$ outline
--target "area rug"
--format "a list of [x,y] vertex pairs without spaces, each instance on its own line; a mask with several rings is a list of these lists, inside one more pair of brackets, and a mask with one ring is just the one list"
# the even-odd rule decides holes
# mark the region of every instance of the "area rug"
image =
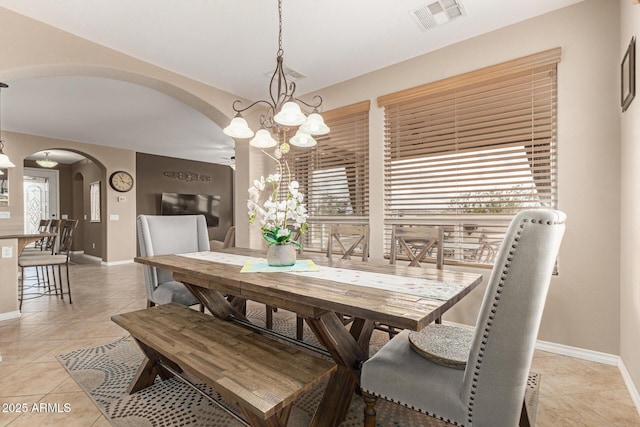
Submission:
[[[154,385],[131,395],[126,394],[127,388],[144,356],[131,337],[124,337],[113,342],[95,347],[80,349],[58,356],[58,359],[74,379],[113,425],[119,427],[173,426],[234,427],[243,425],[177,378],[163,380],[157,378]],[[376,406],[378,413],[378,426],[411,427],[443,427],[447,424],[395,404],[380,400]],[[294,404],[288,426],[303,427],[308,426],[326,383],[322,382],[299,398]],[[348,414],[341,426],[361,426],[363,418],[363,404],[361,398],[355,395]],[[274,316],[274,330],[291,335],[295,334],[295,317]],[[231,402],[227,402],[214,390],[192,378],[199,388],[211,396],[240,413],[240,409]],[[264,316],[264,310],[249,310],[248,317],[260,324]],[[372,347],[374,352],[385,340],[384,335],[378,335],[374,340]],[[308,329],[305,333],[305,340],[313,341],[312,335]]]

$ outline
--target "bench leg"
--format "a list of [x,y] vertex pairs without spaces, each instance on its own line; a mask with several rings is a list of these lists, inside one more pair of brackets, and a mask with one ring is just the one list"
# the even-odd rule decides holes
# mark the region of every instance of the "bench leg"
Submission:
[[[159,362],[163,359],[160,354],[140,341],[136,340],[136,342],[145,355],[145,358],[135,374],[127,391],[129,395],[154,384],[155,378],[159,375],[163,380],[169,378],[173,375],[161,366]],[[183,371],[176,365],[169,361],[165,360],[163,362],[168,364],[179,373]]]
[[242,409],[244,415],[249,424],[254,427],[284,427],[287,425],[288,419],[290,415],[292,404],[287,405],[287,406],[277,413],[265,420],[258,417],[252,412],[243,408]]

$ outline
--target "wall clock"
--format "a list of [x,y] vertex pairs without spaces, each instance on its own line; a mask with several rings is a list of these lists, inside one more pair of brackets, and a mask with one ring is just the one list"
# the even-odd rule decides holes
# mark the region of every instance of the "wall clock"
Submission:
[[123,171],[117,171],[112,173],[109,179],[109,183],[114,190],[121,192],[126,192],[130,191],[133,187],[134,181],[133,177],[127,172]]

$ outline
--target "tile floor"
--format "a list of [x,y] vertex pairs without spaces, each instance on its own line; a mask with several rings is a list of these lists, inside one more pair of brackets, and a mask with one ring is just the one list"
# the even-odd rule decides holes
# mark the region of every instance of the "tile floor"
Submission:
[[[55,358],[59,354],[79,348],[105,343],[124,335],[124,331],[110,321],[111,315],[146,307],[141,266],[133,264],[106,267],[93,264],[79,264],[72,267],[72,289],[73,305],[49,295],[25,301],[21,319],[0,322],[0,406],[0,427],[37,426],[93,427],[110,426],[108,422]],[[543,352],[536,352],[532,370],[542,374],[536,425],[542,427],[575,426],[640,426],[640,418],[625,387],[619,370],[615,367]],[[26,406],[27,412],[16,412],[20,406]]]

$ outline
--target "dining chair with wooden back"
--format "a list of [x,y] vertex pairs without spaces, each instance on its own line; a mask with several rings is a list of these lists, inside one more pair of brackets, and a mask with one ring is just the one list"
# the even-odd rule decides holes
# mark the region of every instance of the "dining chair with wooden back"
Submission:
[[478,240],[478,247],[474,254],[474,261],[482,263],[492,263],[498,253],[498,249],[502,238],[502,234],[496,231],[486,228],[480,228],[476,231],[479,235]]
[[[51,221],[50,219],[41,219],[39,223],[38,232],[41,233],[48,232]],[[44,249],[44,243],[46,238],[43,237],[43,238],[35,242],[34,243],[34,249],[36,250],[43,251]]]
[[[29,256],[27,255],[19,257],[18,263],[24,278],[24,268],[35,267],[42,267],[46,270],[49,284],[52,282],[57,296],[58,294],[58,289],[57,282],[60,286],[60,297],[64,300],[64,294],[62,276],[62,266],[65,266],[66,271],[67,291],[66,293],[69,297],[69,303],[72,304],[70,282],[69,265],[74,235],[79,220],[71,219],[68,220],[57,220],[61,225],[59,232],[59,237],[56,244],[55,253]],[[19,298],[19,308],[21,309],[24,298],[24,279],[20,281]],[[57,265],[58,279],[56,282],[55,269]],[[49,267],[53,271],[49,280]]]
[[[396,264],[399,257],[409,261],[409,266],[419,267],[423,267],[422,263],[426,263],[427,260],[433,260],[437,269],[443,269],[444,228],[438,226],[424,225],[393,225],[392,230],[390,253],[390,264]],[[377,323],[374,328],[387,332],[391,340],[398,332],[393,326]],[[441,316],[434,321],[439,325],[442,321]],[[435,259],[432,256],[434,250],[436,254]]]
[[38,232],[43,232],[52,233],[52,235],[44,237],[40,241],[35,242],[34,247],[30,249],[26,247],[22,254],[37,255],[42,255],[44,251],[54,255],[56,251],[56,246],[59,236],[61,227],[63,220],[53,219],[49,219],[47,220],[41,220],[38,228]]
[[565,227],[565,214],[559,211],[547,210],[528,210],[519,213],[513,218],[495,260],[475,326],[468,339],[459,344],[468,346],[463,358],[466,363],[458,364],[433,347],[425,346],[421,339],[429,328],[445,328],[445,335],[450,335],[446,330],[447,325],[431,325],[419,332],[404,330],[387,343],[371,358],[363,364],[361,372],[361,389],[365,402],[364,427],[376,426],[375,402],[380,397],[458,426],[486,427],[527,425],[529,417],[525,416],[524,396],[538,331],[553,270]]
[[[409,226],[397,225],[393,225],[392,232],[390,254],[390,263],[395,264],[398,258],[407,257],[410,266],[422,267],[421,262],[425,262],[428,260],[433,260],[437,269],[443,269],[443,254],[444,232],[443,227],[424,225],[413,225]],[[435,250],[436,256],[434,260],[432,255]]]
[[[33,247],[25,247],[20,256],[36,256],[49,254],[53,255],[55,251],[61,222],[61,220],[42,219],[39,223],[38,232],[43,233],[54,233],[35,242]],[[35,267],[37,282],[38,285],[42,284],[46,284],[49,291],[51,291],[50,282],[49,269],[43,266]]]
[[[358,254],[357,250],[360,250],[362,261],[367,261],[369,257],[369,246],[370,228],[368,224],[360,225],[331,225],[327,242],[327,257],[332,258],[334,254],[340,254],[341,258],[347,260]],[[334,248],[334,241],[337,247]]]
[[[141,256],[176,254],[211,250],[205,217],[201,215],[178,215],[172,216],[138,215],[137,220],[138,242]],[[181,283],[174,280],[171,272],[148,266],[144,266],[144,276],[148,307],[174,302],[188,306],[200,304],[199,300]]]

